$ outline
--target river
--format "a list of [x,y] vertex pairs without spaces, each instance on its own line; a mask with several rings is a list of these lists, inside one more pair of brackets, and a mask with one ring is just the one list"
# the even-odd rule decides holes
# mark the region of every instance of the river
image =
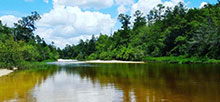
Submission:
[[220,102],[220,65],[216,64],[189,64],[191,65],[181,64],[150,63],[146,64],[96,64],[74,63],[66,63],[62,62],[56,65],[50,65],[35,69],[20,70],[0,78],[0,102]]

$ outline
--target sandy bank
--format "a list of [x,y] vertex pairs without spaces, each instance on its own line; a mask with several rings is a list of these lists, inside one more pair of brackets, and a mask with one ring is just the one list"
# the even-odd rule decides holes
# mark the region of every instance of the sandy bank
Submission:
[[105,60],[107,61],[103,60],[97,60],[83,61],[74,60],[64,59],[58,59],[58,61],[56,62],[51,62],[48,64],[67,64],[65,63],[69,64],[82,63],[135,63],[142,64],[146,62],[140,61],[127,61],[113,60]]
[[76,62],[77,60],[65,59],[59,59],[56,61],[61,62]]
[[91,61],[83,61],[86,63],[143,63],[141,64],[145,63],[141,61],[126,61],[112,60],[107,61],[101,60],[93,60]]
[[7,75],[12,72],[14,71],[12,70],[4,69],[0,69],[0,77]]

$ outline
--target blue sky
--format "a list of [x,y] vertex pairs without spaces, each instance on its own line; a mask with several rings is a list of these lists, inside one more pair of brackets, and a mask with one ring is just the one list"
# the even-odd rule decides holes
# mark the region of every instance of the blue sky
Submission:
[[[49,3],[45,3],[44,0],[29,0],[31,1],[25,0],[0,0],[0,5],[1,3],[0,10],[0,16],[9,15],[14,15],[19,17],[27,15],[31,13],[29,12],[36,11],[41,14],[48,12],[53,9],[53,5],[52,0],[49,0]],[[216,0],[184,0],[187,4],[189,1],[188,7],[196,7],[198,8],[201,4],[203,2],[208,2],[212,4],[216,3],[218,1]],[[113,17],[117,16],[117,5],[113,5],[113,6],[108,8],[97,10],[104,13],[108,13],[112,15]],[[136,3],[139,0],[135,0]],[[162,0],[164,2],[168,0]],[[94,9],[90,11],[96,11]]]
[[173,7],[175,5],[180,1],[185,3],[188,8],[194,8],[192,7],[199,8],[203,4],[207,3],[215,4],[218,0],[0,0],[0,20],[9,26],[13,27],[13,23],[20,19],[21,17],[29,15],[33,11],[37,11],[41,15],[42,19],[36,23],[38,30],[34,33],[46,39],[45,40],[49,43],[53,41],[55,42],[55,44],[62,48],[67,44],[75,44],[81,39],[86,39],[90,38],[92,34],[99,35],[100,33],[107,34],[120,28],[120,24],[117,20],[118,13],[126,13],[132,15],[135,10],[140,10],[146,14],[151,9],[159,3],[169,6]]

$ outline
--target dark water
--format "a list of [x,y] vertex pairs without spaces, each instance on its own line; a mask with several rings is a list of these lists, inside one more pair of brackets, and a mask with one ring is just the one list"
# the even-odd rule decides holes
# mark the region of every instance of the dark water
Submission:
[[7,76],[0,78],[0,102],[70,102],[220,102],[220,65],[204,65],[200,64],[194,65],[162,64],[157,63],[153,64],[91,64],[93,65],[85,64],[76,64],[66,65],[68,63],[58,66],[50,65],[37,69],[33,69],[18,71]]

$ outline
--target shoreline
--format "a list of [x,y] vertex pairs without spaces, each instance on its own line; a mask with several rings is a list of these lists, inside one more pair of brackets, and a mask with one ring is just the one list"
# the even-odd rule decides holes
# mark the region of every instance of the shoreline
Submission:
[[130,64],[134,63],[135,65],[135,63],[139,64],[143,64],[146,62],[140,61],[127,61],[113,60],[105,60],[107,61],[103,60],[91,60],[89,61],[84,61],[82,62],[89,63],[126,63],[124,64],[128,63],[132,63]]
[[114,60],[89,60],[83,61],[68,59],[58,59],[57,62],[61,62],[72,63],[137,63],[142,64],[140,63],[144,64],[146,62],[142,61],[128,61]]
[[13,72],[13,70],[4,69],[0,69],[0,77],[5,76]]

